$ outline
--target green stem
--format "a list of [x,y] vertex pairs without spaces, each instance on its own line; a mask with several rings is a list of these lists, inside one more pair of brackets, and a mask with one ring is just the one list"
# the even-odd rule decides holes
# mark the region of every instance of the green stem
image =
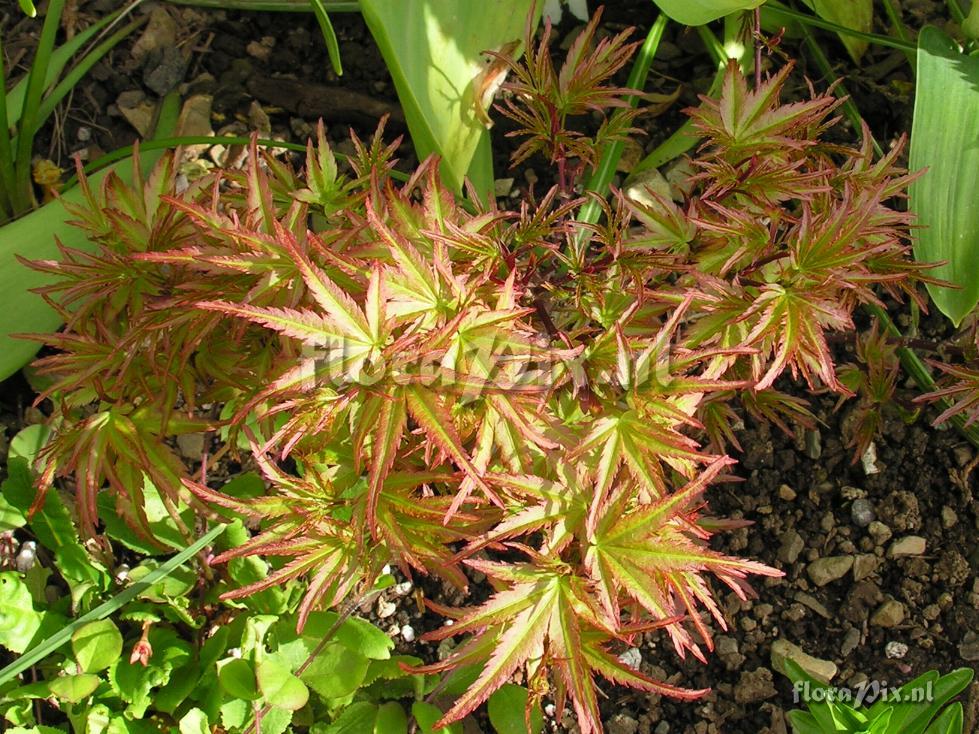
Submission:
[[[902,346],[895,349],[905,371],[912,377],[920,390],[925,393],[933,392],[937,389],[937,385],[928,367],[911,347]],[[954,414],[950,420],[959,431],[970,443],[979,448],[979,424],[966,425],[966,416],[959,414]],[[875,304],[868,304],[864,307],[878,319],[889,335],[897,339],[902,339],[903,335],[890,318],[884,309]],[[951,401],[944,399],[940,403],[946,408],[952,405]]]
[[[809,29],[804,26],[802,28],[805,43],[817,65],[828,81],[836,78],[836,83],[833,90],[837,97],[841,98],[843,110],[853,126],[855,131],[861,131],[863,127],[863,118],[850,96],[843,82],[836,76],[828,59]],[[874,151],[879,156],[883,155],[882,149],[868,128],[867,133],[870,137]]]
[[[911,41],[905,25],[899,11],[895,6],[893,0],[883,0],[885,11],[892,26],[899,39],[903,42],[910,43]],[[904,53],[910,65],[912,75],[914,75],[916,68],[916,53],[905,49]]]
[[800,12],[780,4],[770,2],[765,5],[765,11],[793,20],[799,21],[803,26],[811,26],[862,39],[878,45],[915,53],[918,47],[911,42],[882,35],[857,31],[835,23],[830,22],[809,14]]
[[34,197],[31,180],[31,160],[34,137],[40,125],[38,113],[45,86],[48,67],[62,16],[65,0],[50,0],[34,59],[31,65],[15,155],[15,178],[13,194],[15,205],[14,215],[22,214],[32,207]]
[[2,35],[0,35],[0,190],[0,224],[13,216],[15,177],[13,154],[9,132],[9,124],[7,112],[6,77],[2,50],[3,46]]
[[958,0],[946,0],[950,12],[955,22],[961,25],[965,19],[966,16]]
[[[661,12],[650,29],[634,63],[626,84],[629,89],[640,90],[644,88],[650,67],[668,22],[667,16]],[[619,140],[605,146],[598,165],[586,184],[586,190],[604,197],[607,193],[624,148],[624,141]],[[595,200],[588,200],[578,212],[577,222],[592,224],[598,221],[601,213],[601,207]],[[587,233],[586,228],[579,228],[573,242],[575,253],[574,262],[580,266]],[[626,100],[633,109],[638,103],[638,95],[629,95]]]
[[190,546],[171,558],[149,573],[142,579],[117,594],[111,599],[78,618],[31,650],[24,653],[12,663],[0,670],[0,685],[10,680],[20,673],[41,661],[48,655],[69,641],[76,630],[87,623],[105,618],[125,605],[159,581],[166,577],[218,537],[225,529],[225,525],[217,525]]

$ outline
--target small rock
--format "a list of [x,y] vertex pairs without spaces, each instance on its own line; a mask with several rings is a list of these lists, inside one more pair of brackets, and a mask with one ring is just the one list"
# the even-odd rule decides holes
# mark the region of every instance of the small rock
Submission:
[[888,549],[887,556],[891,558],[906,556],[915,556],[923,554],[926,548],[926,541],[924,537],[911,535],[897,539],[893,542]]
[[881,522],[875,520],[868,525],[868,532],[878,546],[885,544],[892,537],[892,531],[888,526]]
[[877,518],[872,504],[868,499],[861,498],[854,500],[851,506],[851,518],[854,524],[860,527],[866,527]]
[[175,46],[167,46],[148,55],[147,62],[143,75],[143,83],[151,90],[161,97],[165,96],[182,82],[186,73],[188,65],[188,58]]
[[642,655],[639,649],[635,647],[631,647],[618,656],[618,660],[625,665],[637,669],[639,668],[642,662]]
[[608,730],[609,734],[636,734],[639,724],[637,720],[623,713],[618,713],[608,723]]
[[88,142],[92,136],[92,132],[90,127],[84,126],[80,126],[76,132],[76,136],[79,142]]
[[861,637],[860,631],[855,627],[851,627],[846,633],[841,644],[841,656],[846,659],[856,648],[859,645]]
[[203,455],[205,446],[205,433],[190,433],[178,435],[176,441],[180,455],[186,459],[194,461],[201,461]]
[[820,616],[824,618],[829,619],[831,616],[826,607],[810,594],[801,591],[794,594],[794,599],[818,614]]
[[843,577],[854,565],[854,556],[831,556],[818,559],[808,565],[807,572],[813,583],[820,587]]
[[377,606],[377,616],[382,619],[384,619],[394,615],[397,610],[397,605],[394,603],[384,599],[379,599]]
[[258,41],[252,41],[247,44],[246,49],[246,53],[250,56],[262,62],[268,62],[276,42],[275,36],[267,36]]
[[821,457],[822,453],[821,432],[817,429],[806,429],[805,434],[805,450],[807,457],[813,460],[817,460]]
[[670,726],[668,722],[664,721],[660,721],[654,730],[654,734],[669,734],[670,730]]
[[15,559],[15,566],[18,572],[25,573],[33,568],[36,561],[37,547],[36,542],[28,540],[23,543]]
[[861,581],[876,572],[879,562],[878,556],[871,554],[860,554],[855,557],[853,567],[853,575],[854,581]]
[[941,614],[941,608],[936,604],[928,604],[922,611],[922,616],[928,621],[935,621]]
[[[175,135],[182,136],[214,136],[214,131],[211,124],[211,116],[213,99],[211,95],[197,94],[186,99],[183,104],[176,124]],[[198,155],[210,146],[206,145],[187,146],[188,155]]]
[[249,107],[247,116],[249,127],[253,130],[268,136],[271,131],[271,122],[268,114],[257,100],[252,100]]
[[132,58],[141,64],[147,55],[155,51],[176,46],[177,28],[176,22],[163,5],[156,5],[150,13],[150,18],[144,31],[133,45],[130,51]]
[[403,625],[400,629],[400,634],[403,640],[409,643],[415,640],[416,636],[415,630],[412,626],[408,625]]
[[973,456],[972,449],[967,445],[961,445],[955,447],[953,450],[953,456],[958,467],[963,468],[972,460]]
[[763,667],[759,667],[753,671],[746,671],[742,673],[734,688],[735,701],[742,704],[759,702],[777,695],[777,691],[773,683],[772,671]]
[[792,488],[785,484],[783,484],[779,487],[778,494],[780,498],[786,501],[793,501],[797,497],[797,493]]
[[875,444],[871,442],[861,457],[861,463],[864,470],[865,474],[870,475],[876,474],[880,472],[880,468],[877,465],[877,457]]
[[871,625],[881,627],[890,628],[898,626],[904,621],[906,614],[904,603],[891,599],[883,603],[871,616],[869,621]]
[[414,587],[411,581],[406,581],[396,584],[392,589],[393,593],[399,596],[404,596],[411,592]]
[[797,663],[800,667],[815,678],[828,683],[837,675],[838,671],[836,664],[831,661],[816,658],[807,654],[798,646],[784,639],[776,639],[771,646],[771,657],[772,669],[785,674],[784,660],[790,659]]
[[715,638],[715,649],[718,657],[729,671],[738,669],[744,663],[745,657],[740,654],[737,640],[732,637],[724,635],[720,635]]
[[885,656],[889,659],[901,659],[905,657],[909,650],[908,645],[904,643],[896,641],[888,641],[885,646]]
[[955,526],[958,521],[958,517],[955,511],[947,505],[942,507],[941,512],[941,516],[942,524],[945,529],[949,529]]
[[805,546],[802,538],[798,532],[794,530],[788,530],[780,536],[781,543],[776,557],[785,564],[794,564]]
[[157,106],[149,100],[142,91],[130,90],[121,93],[116,101],[116,106],[124,119],[143,137],[147,137],[151,134]]
[[979,661],[979,635],[974,631],[971,630],[965,633],[961,642],[958,647],[959,654],[962,659],[968,661]]
[[502,178],[494,180],[494,195],[497,197],[505,197],[509,195],[514,185],[514,178],[510,177],[511,178]]

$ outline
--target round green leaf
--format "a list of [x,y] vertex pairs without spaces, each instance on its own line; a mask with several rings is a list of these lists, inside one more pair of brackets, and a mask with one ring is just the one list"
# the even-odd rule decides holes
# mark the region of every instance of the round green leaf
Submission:
[[23,458],[32,466],[39,451],[47,442],[50,436],[50,429],[44,424],[34,424],[26,427],[17,433],[11,441],[9,446],[8,459]]
[[232,658],[220,665],[218,676],[220,686],[230,695],[236,698],[246,700],[255,700],[260,697],[257,685],[255,673],[250,662],[240,658]]
[[374,734],[407,734],[408,724],[408,718],[401,704],[394,702],[389,702],[382,705],[378,708],[377,716],[373,730]]
[[71,643],[75,658],[81,670],[86,673],[93,673],[107,668],[121,656],[123,645],[123,638],[115,624],[109,618],[85,624],[74,632]]
[[462,734],[462,725],[458,722],[453,723],[448,726],[438,729],[433,729],[434,724],[443,716],[442,711],[435,706],[423,701],[417,701],[412,704],[412,714],[419,727],[420,734]]
[[321,696],[326,699],[335,699],[349,695],[360,687],[365,678],[370,662],[366,657],[338,643],[331,643],[317,656],[302,674],[302,680]]
[[303,707],[308,700],[309,692],[305,684],[291,672],[287,665],[270,655],[257,664],[257,676],[259,687],[266,701],[274,707],[295,711]]
[[[525,713],[528,697],[528,692],[526,688],[511,684],[504,684],[491,695],[488,701],[488,713],[490,721],[497,734],[528,734]],[[531,734],[539,734],[543,727],[543,719],[539,708],[535,707],[531,713]]]
[[87,698],[97,689],[101,681],[97,675],[87,673],[77,675],[57,677],[50,681],[49,688],[52,695],[60,700],[72,703],[76,703]]
[[752,9],[762,4],[766,0],[654,0],[661,10],[674,20],[685,25],[702,25],[732,13]]
[[16,573],[12,572],[0,573],[0,645],[18,654],[25,651],[41,624],[41,615],[34,610],[29,589]]

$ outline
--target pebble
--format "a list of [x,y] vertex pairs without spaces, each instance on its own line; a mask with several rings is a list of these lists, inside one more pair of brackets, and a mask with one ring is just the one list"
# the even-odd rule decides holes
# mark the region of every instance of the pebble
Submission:
[[808,565],[807,572],[810,578],[816,585],[821,587],[841,578],[849,572],[854,563],[854,556],[831,556],[818,559]]
[[891,558],[906,556],[915,556],[923,554],[926,548],[926,539],[920,536],[910,535],[898,539],[893,542],[888,549],[887,556]]
[[820,616],[824,618],[829,619],[831,616],[826,607],[810,594],[801,591],[794,594],[794,599],[818,614]]
[[884,651],[885,655],[888,659],[901,659],[905,657],[909,650],[908,645],[904,643],[896,641],[890,641],[886,643]]
[[669,734],[670,731],[670,727],[669,723],[665,721],[661,721],[654,730],[654,734]]
[[979,635],[974,631],[969,630],[963,637],[962,641],[958,647],[959,654],[962,659],[968,661],[979,661]]
[[763,667],[759,667],[752,671],[744,671],[735,685],[734,690],[735,701],[740,704],[761,702],[778,694],[774,684],[771,670]]
[[867,529],[869,534],[874,540],[877,545],[882,545],[888,541],[892,536],[893,533],[889,527],[883,523],[875,520],[869,524]]
[[861,457],[861,464],[866,475],[871,475],[879,473],[880,469],[877,465],[877,457],[875,444],[871,442]]
[[807,429],[805,433],[805,450],[807,457],[813,460],[818,460],[822,454],[821,432],[817,429]]
[[872,503],[866,499],[861,498],[853,501],[851,508],[851,518],[854,524],[860,527],[866,527],[877,518]]
[[382,619],[392,616],[397,610],[397,605],[394,603],[384,599],[378,600],[377,611],[377,616]]
[[805,546],[803,539],[797,531],[793,530],[788,530],[780,536],[781,543],[777,554],[777,558],[784,563],[789,564],[795,563]]
[[941,518],[942,524],[945,529],[949,529],[955,526],[958,521],[958,517],[955,511],[947,505],[942,507],[941,512]]
[[853,577],[854,581],[860,581],[870,576],[876,572],[879,562],[878,556],[872,554],[860,554],[855,557],[853,567]]
[[400,629],[400,634],[403,640],[409,643],[415,640],[416,636],[415,630],[412,626],[408,625],[403,625]]
[[891,599],[883,603],[871,616],[869,621],[871,625],[881,627],[890,628],[898,626],[904,621],[906,614],[905,605],[901,602]]
[[782,484],[778,490],[778,494],[780,498],[786,501],[793,501],[797,497],[797,493],[792,488],[785,484]]
[[642,655],[639,649],[635,647],[631,647],[618,656],[618,660],[625,665],[637,669],[639,668],[642,662]]
[[859,644],[861,636],[860,632],[856,627],[851,627],[846,633],[841,644],[841,655],[843,658],[847,658]]
[[797,663],[800,667],[812,676],[824,682],[830,682],[838,673],[838,666],[831,661],[821,659],[808,655],[798,646],[784,639],[777,639],[771,645],[771,657],[772,669],[785,674],[784,660],[790,659]]
[[176,441],[180,455],[184,458],[189,460],[200,461],[204,453],[205,437],[204,433],[190,433],[178,435]]
[[717,656],[729,671],[738,669],[744,662],[746,658],[740,654],[737,640],[731,636],[720,635],[715,638],[715,648]]
[[639,724],[637,720],[632,717],[622,713],[618,713],[608,723],[608,730],[609,734],[635,734],[638,730]]
[[405,581],[395,585],[392,589],[393,593],[399,596],[404,596],[411,592],[413,588],[413,583],[409,581]]
[[36,561],[36,542],[28,540],[22,544],[15,560],[15,566],[18,572],[25,573],[33,567]]

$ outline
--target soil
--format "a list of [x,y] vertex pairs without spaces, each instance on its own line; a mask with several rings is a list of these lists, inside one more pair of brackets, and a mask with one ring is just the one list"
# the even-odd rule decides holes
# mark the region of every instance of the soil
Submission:
[[[852,406],[834,412],[835,398],[808,394],[800,385],[787,382],[780,387],[810,401],[819,426],[792,436],[749,420],[736,437],[743,448],[735,472],[742,481],[714,487],[709,497],[713,513],[751,521],[750,526],[716,537],[716,549],[781,568],[786,576],[757,584],[757,598],[743,603],[732,594],[722,597],[729,630],[714,629],[716,650],[705,665],[694,659],[679,660],[660,635],[650,634],[635,652],[644,672],[681,686],[713,688],[705,699],[689,705],[606,685],[603,708],[609,734],[780,734],[788,729],[783,713],[796,707],[788,680],[773,669],[772,648],[776,640],[792,642],[835,672],[834,684],[855,687],[868,680],[895,687],[926,671],[979,666],[979,553],[975,541],[979,527],[974,449],[956,431],[931,428],[934,410],[910,411],[914,388],[903,384],[894,405],[884,410],[882,435],[875,440],[876,462],[855,462],[842,440]],[[71,153],[90,159],[128,143],[167,90],[178,89],[183,99],[211,98],[203,118],[215,132],[241,134],[256,128],[269,135],[303,143],[321,116],[341,153],[349,126],[362,136],[371,134],[381,116],[389,113],[393,132],[405,131],[393,84],[362,20],[355,14],[334,16],[345,72],[341,79],[332,73],[313,15],[245,13],[144,4],[137,12],[150,16],[149,24],[96,65],[41,137],[36,153],[67,167]],[[900,52],[873,47],[856,67],[835,38],[822,37],[858,106],[885,147],[910,128],[911,72]],[[696,34],[671,23],[655,60],[647,91],[667,93],[682,85],[680,100],[661,117],[641,121],[647,151],[683,120],[681,108],[695,103],[713,77],[713,66]],[[371,615],[396,638],[402,651],[434,659],[436,646],[407,639],[441,623],[438,617],[420,614],[410,594],[380,598]],[[0,457],[20,426],[40,420],[26,382],[19,376],[0,384]],[[8,75],[18,76],[35,43],[40,24],[24,19],[10,1],[0,19]],[[501,121],[493,130],[498,176],[514,177],[513,198],[546,185],[546,165],[506,172],[507,126]],[[607,30],[635,24],[642,35],[655,17],[649,1],[610,2],[604,20]],[[905,19],[913,29],[928,21],[944,22],[944,4],[933,0],[903,0]],[[78,28],[116,6],[114,0],[77,0],[74,17]],[[823,84],[791,38],[781,48],[802,62],[792,84],[804,95],[804,74]],[[967,732],[979,730],[979,687],[974,683],[967,695]],[[920,335],[937,340],[950,336],[940,316],[923,319]],[[576,732],[572,714],[548,717],[548,731]],[[556,35],[559,45],[579,24],[566,16]],[[399,151],[405,167],[415,162],[407,140]],[[213,148],[200,156],[205,163],[228,153]],[[438,586],[419,580],[429,596],[445,594]],[[836,346],[841,363],[852,349],[845,340]],[[481,730],[474,720],[466,732]]]

